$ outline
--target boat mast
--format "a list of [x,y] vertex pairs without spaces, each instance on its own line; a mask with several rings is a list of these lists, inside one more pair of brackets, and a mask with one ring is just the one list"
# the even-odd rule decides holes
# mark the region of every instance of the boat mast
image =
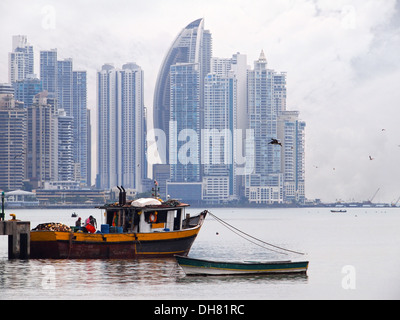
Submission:
[[155,199],[158,199],[159,197],[159,193],[158,195],[159,190],[160,190],[158,186],[158,183],[155,179],[154,182],[154,187],[152,189],[153,192],[152,195]]

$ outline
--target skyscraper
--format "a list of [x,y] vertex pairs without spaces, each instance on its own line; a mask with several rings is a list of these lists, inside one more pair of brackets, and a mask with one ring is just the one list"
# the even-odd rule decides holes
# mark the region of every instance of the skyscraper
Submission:
[[142,170],[145,152],[143,143],[144,127],[143,77],[143,70],[136,63],[128,63],[122,66],[122,70],[115,69],[112,65],[108,64],[103,65],[102,70],[98,72],[97,77],[98,112],[98,169],[96,183],[98,188],[107,189],[120,185],[141,191]]
[[200,182],[200,137],[201,133],[200,92],[199,65],[195,63],[181,63],[171,66],[170,75],[171,96],[170,99],[171,103],[170,114],[170,139],[169,143],[170,147],[170,174],[171,182]]
[[[154,128],[161,129],[165,132],[167,143],[169,140],[169,128],[171,101],[170,93],[171,91],[171,80],[170,76],[171,66],[181,63],[194,63],[198,65],[199,81],[199,96],[200,110],[203,110],[203,87],[204,77],[210,72],[210,61],[212,53],[212,43],[211,34],[208,30],[204,30],[204,19],[199,19],[190,23],[181,31],[173,42],[162,63],[159,72],[156,84],[154,96],[153,118],[154,122]],[[168,146],[159,145],[158,147],[161,152],[166,155],[168,164],[169,150]]]
[[22,103],[18,103],[14,98],[12,92],[12,87],[8,85],[0,85],[0,171],[0,189],[13,190],[18,189],[22,187],[25,174],[25,165],[24,167],[26,152],[26,124],[27,112]]
[[27,35],[17,35],[12,37],[12,52],[9,53],[9,82],[12,83],[19,80],[23,80],[29,75],[34,75],[34,58],[33,47],[27,41]]
[[[247,128],[247,56],[236,52],[231,58],[222,58],[212,57],[211,62],[211,72],[205,77],[204,94],[204,129],[202,150],[203,166],[203,200],[217,202],[233,200],[239,197],[242,184],[242,172],[246,164],[241,161],[245,145],[244,134]],[[212,143],[207,135],[211,132]],[[216,163],[212,163],[214,159]]]
[[46,51],[40,51],[40,65],[41,81],[43,89],[48,91],[49,95],[55,97],[57,109],[63,109],[68,117],[72,117],[73,121],[73,159],[74,163],[71,174],[62,176],[67,177],[73,176],[73,180],[77,180],[84,185],[90,185],[87,172],[89,166],[87,153],[88,149],[88,143],[87,100],[87,78],[86,71],[73,71],[73,60],[70,58],[62,60],[57,60],[57,50],[53,49]]
[[57,73],[56,88],[57,108],[65,110],[67,116],[73,116],[73,106],[72,102],[73,96],[73,63],[71,58],[57,61]]
[[21,80],[18,80],[12,83],[13,86],[15,91],[15,99],[19,101],[24,102],[24,105],[26,108],[33,104],[33,100],[35,95],[41,92],[42,92],[42,88],[41,81],[33,76],[32,75],[28,75],[25,79]]
[[54,162],[55,168],[53,180],[58,181],[75,181],[74,172],[73,140],[73,116],[68,116],[64,109],[58,109],[54,115],[52,123],[54,127],[53,132],[53,141],[55,153],[54,156],[56,157]]
[[28,126],[27,160],[27,164],[26,179],[29,180],[33,188],[43,188],[46,181],[51,181],[55,179],[57,169],[56,160],[58,157],[58,136],[56,137],[54,133],[53,116],[55,112],[55,98],[49,98],[47,91],[38,94],[34,97],[33,104],[27,108],[28,115],[27,128]]
[[56,94],[57,90],[57,73],[58,69],[57,56],[57,49],[53,49],[46,51],[40,51],[40,79],[42,83],[42,88],[50,94]]
[[234,154],[236,150],[234,143],[234,136],[237,125],[237,79],[235,73],[232,69],[233,62],[232,59],[228,59],[212,58],[212,72],[207,75],[205,79],[204,92],[204,128],[202,146],[203,180],[203,200],[210,202],[218,202],[231,200],[237,195],[236,182],[236,165],[234,159]]
[[79,166],[80,178],[81,183],[90,187],[91,183],[88,173],[90,170],[90,155],[88,151],[89,140],[89,132],[88,128],[90,124],[88,120],[87,97],[87,75],[86,71],[73,71],[72,78],[72,112],[71,116],[73,116],[73,140],[74,138],[73,149],[74,163]]
[[277,122],[278,112],[284,111],[286,107],[285,73],[278,74],[273,70],[267,68],[267,61],[264,52],[262,51],[259,58],[254,64],[254,70],[249,70],[248,75],[248,122],[249,128],[254,130],[255,140],[255,169],[253,173],[246,175],[245,180],[246,195],[250,202],[271,204],[283,202],[283,178],[281,170],[281,146],[277,145],[269,144],[272,138],[277,139]]
[[304,204],[305,200],[305,126],[306,126],[305,122],[299,120],[299,111],[283,111],[279,113],[278,120],[278,137],[282,143],[281,164],[281,170],[283,174],[283,200],[287,203],[297,203]]

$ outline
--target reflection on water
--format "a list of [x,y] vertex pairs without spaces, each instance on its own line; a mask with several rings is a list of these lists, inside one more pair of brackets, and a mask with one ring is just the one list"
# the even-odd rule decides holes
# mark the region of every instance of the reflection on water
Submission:
[[0,260],[0,283],[1,287],[9,289],[14,289],[19,287],[27,289],[34,289],[46,287],[45,284],[56,289],[85,289],[98,286],[98,287],[113,285],[146,283],[148,285],[158,284],[172,281],[173,276],[181,276],[181,273],[175,271],[177,267],[174,259],[128,260],[55,260],[51,259],[27,260],[5,260]]
[[207,282],[216,284],[219,283],[223,284],[225,283],[234,282],[236,283],[241,282],[252,283],[250,282],[265,283],[269,283],[271,284],[280,282],[280,281],[288,283],[306,283],[308,278],[307,274],[270,274],[268,275],[225,275],[205,276],[201,275],[197,276],[189,276],[178,278],[177,281],[183,283],[207,283]]
[[[189,288],[192,292],[205,286],[220,287],[235,285],[251,286],[253,284],[276,284],[283,281],[288,284],[297,282],[307,283],[307,275],[250,275],[228,276],[195,276],[187,277],[174,259],[109,260],[54,260],[50,259],[36,260],[11,260],[1,259],[0,264],[0,286],[2,290],[2,299],[16,299],[33,298],[37,299],[78,298],[95,298],[100,299],[109,297],[118,298],[144,298],[151,295],[161,298],[180,299],[191,298],[180,294]],[[198,295],[203,298],[210,298],[208,290],[206,296]]]

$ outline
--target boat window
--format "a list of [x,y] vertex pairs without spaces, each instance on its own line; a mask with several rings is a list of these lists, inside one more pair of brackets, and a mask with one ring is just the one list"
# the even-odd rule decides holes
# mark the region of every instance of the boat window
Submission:
[[151,211],[145,212],[145,221],[149,223],[153,222],[151,221],[150,220],[150,216],[152,215],[157,217],[156,220],[157,223],[166,223],[167,221],[167,211],[160,211],[154,210],[156,211]]
[[181,221],[182,209],[178,209],[175,211],[174,224],[174,230],[180,230],[181,228]]

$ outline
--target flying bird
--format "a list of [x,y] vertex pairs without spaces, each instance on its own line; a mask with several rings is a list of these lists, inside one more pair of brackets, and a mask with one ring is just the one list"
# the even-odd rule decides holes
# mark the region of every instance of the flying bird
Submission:
[[280,145],[282,148],[282,143],[277,140],[278,139],[271,138],[271,140],[268,144],[276,145]]
[[375,159],[370,156],[372,155],[369,155],[369,159],[372,160],[373,160]]

